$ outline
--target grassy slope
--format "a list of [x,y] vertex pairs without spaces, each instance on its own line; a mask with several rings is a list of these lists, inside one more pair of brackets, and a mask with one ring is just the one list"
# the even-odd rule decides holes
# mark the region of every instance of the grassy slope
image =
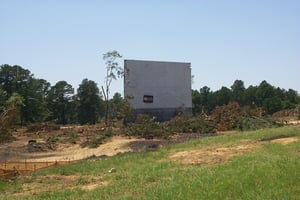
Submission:
[[[234,135],[211,137],[182,144],[165,147],[153,152],[143,153],[131,153],[117,156],[103,160],[90,160],[38,172],[25,180],[20,178],[12,182],[0,182],[0,199],[165,199],[238,199],[300,199],[300,140],[286,145],[278,144],[265,144],[250,152],[231,158],[229,162],[214,165],[198,166],[181,164],[173,162],[168,159],[169,155],[178,151],[204,148],[210,146],[229,146],[238,144],[241,139],[259,140],[265,138],[295,136],[300,138],[300,126],[281,128],[239,133]],[[38,195],[19,196],[13,197],[14,193],[22,190],[22,184],[36,182],[37,178],[46,175],[57,175],[62,176],[75,175],[80,177],[72,183],[74,187],[67,187],[37,194]],[[110,182],[105,186],[100,186],[93,190],[87,191],[74,186],[93,183],[93,179],[85,180],[85,176],[96,177],[101,177],[101,180]],[[54,180],[45,180],[43,184],[46,187],[59,182]],[[116,168],[116,173],[106,173],[110,168]]]

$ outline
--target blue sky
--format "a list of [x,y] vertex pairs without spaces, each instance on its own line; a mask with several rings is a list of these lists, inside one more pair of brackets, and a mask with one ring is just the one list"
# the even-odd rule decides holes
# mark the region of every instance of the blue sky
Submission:
[[[206,0],[113,0],[109,1],[101,0],[0,0],[0,25],[1,29],[0,38],[0,64],[19,65],[29,70],[38,78],[47,79],[53,86],[57,81],[65,80],[76,88],[85,77],[96,82],[99,87],[104,84],[105,68],[101,55],[111,50],[116,50],[122,54],[124,58],[119,62],[123,67],[123,59],[191,62],[194,77],[193,89],[199,89],[204,86],[208,86],[214,91],[219,89],[223,86],[230,87],[236,79],[243,80],[246,87],[250,85],[257,85],[264,80],[277,87],[287,89],[291,88],[300,92],[300,0],[293,0]],[[123,82],[120,80],[113,83],[112,93],[117,92],[123,93]]]

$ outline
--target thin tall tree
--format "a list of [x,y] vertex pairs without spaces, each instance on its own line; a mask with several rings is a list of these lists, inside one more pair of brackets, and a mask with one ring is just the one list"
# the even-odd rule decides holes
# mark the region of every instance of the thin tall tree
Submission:
[[112,81],[123,76],[123,71],[122,67],[120,67],[118,62],[116,60],[122,57],[115,49],[114,51],[110,51],[104,54],[103,55],[103,60],[105,61],[106,69],[106,75],[104,78],[104,86],[101,87],[105,101],[106,106],[105,113],[105,124],[108,125],[110,112],[109,103],[110,88]]

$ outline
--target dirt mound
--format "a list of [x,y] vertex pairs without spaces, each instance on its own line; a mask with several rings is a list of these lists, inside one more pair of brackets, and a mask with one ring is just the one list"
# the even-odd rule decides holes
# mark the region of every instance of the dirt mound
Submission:
[[237,146],[231,147],[220,147],[208,148],[196,150],[184,151],[173,154],[169,157],[173,161],[185,164],[200,165],[209,165],[213,164],[222,163],[228,161],[231,157],[240,155],[241,154],[251,151],[260,146],[267,143],[277,143],[285,145],[299,140],[299,138],[294,137],[290,137],[288,138],[278,138],[267,141],[260,141],[252,142],[252,143],[246,140],[247,141],[241,141],[241,143],[246,143]]

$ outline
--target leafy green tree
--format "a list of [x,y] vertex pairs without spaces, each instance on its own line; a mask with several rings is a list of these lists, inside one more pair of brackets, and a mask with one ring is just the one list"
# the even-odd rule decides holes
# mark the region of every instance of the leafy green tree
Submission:
[[289,102],[284,105],[284,109],[288,109],[295,108],[298,103],[298,100],[297,100],[299,97],[297,91],[290,89],[284,93],[284,97],[283,98],[284,102]]
[[110,99],[111,116],[110,117],[111,119],[118,118],[120,117],[120,113],[124,102],[123,102],[124,100],[121,95],[120,93],[116,92],[113,97],[114,98]]
[[232,93],[232,99],[230,99],[239,103],[239,104],[243,106],[246,102],[245,101],[245,89],[244,82],[241,80],[236,80],[231,87]]
[[112,81],[115,80],[120,77],[123,76],[123,70],[119,65],[117,61],[117,59],[121,58],[122,57],[118,52],[114,50],[115,51],[110,51],[104,54],[103,57],[104,62],[105,60],[106,70],[106,76],[103,78],[105,79],[104,86],[102,86],[102,90],[104,97],[106,106],[105,113],[105,123],[108,124],[110,112],[109,104],[110,88]]
[[6,100],[10,98],[11,97],[13,93],[17,93],[23,96],[22,94],[24,93],[24,89],[26,89],[28,85],[28,81],[33,78],[33,76],[30,72],[30,71],[23,68],[17,65],[11,66],[7,64],[3,64],[5,65],[1,65],[0,72],[0,86],[6,93]]
[[256,94],[257,104],[261,105],[262,106],[265,99],[274,97],[275,93],[275,88],[266,81],[265,80],[261,82],[257,89]]
[[20,116],[20,107],[23,103],[23,98],[19,95],[17,93],[13,93],[9,99],[5,102],[5,104],[2,108],[2,110],[0,114],[0,143],[4,141],[9,140],[11,136],[11,129],[19,118]]
[[217,91],[213,93],[214,104],[213,104],[214,106],[212,107],[226,105],[231,101],[232,97],[232,91],[228,88],[224,86],[219,90],[217,90]]
[[27,82],[27,86],[23,91],[24,105],[22,108],[22,121],[27,122],[38,122],[45,121],[50,115],[50,111],[47,104],[47,100],[46,99],[49,93],[50,87],[50,83],[43,79],[38,79],[32,78]]
[[282,106],[282,102],[280,98],[276,96],[272,97],[274,98],[265,98],[263,101],[263,106],[262,106],[267,112],[267,114],[272,114],[276,112],[281,110]]
[[280,97],[279,99],[276,95],[276,88],[268,83],[268,82],[264,80],[264,81],[261,82],[257,89],[256,93],[256,97],[257,101],[256,103],[259,107],[263,107],[265,111],[266,109],[267,114],[271,114],[279,110],[280,110]]
[[133,96],[128,96],[130,95],[126,96],[124,96],[126,97],[122,99],[122,101],[119,114],[118,118],[123,120],[123,122],[125,125],[129,123],[134,121],[135,115],[133,113],[134,108],[133,108],[129,102],[129,100],[133,98]]
[[45,98],[47,95],[50,85],[46,80],[34,78],[30,71],[21,67],[17,65],[11,66],[6,64],[1,66],[0,73],[0,87],[5,93],[4,100],[9,99],[13,93],[18,93],[24,100],[23,104],[21,108],[21,123],[31,122],[42,121],[47,118],[48,113],[49,114],[46,103]]
[[214,107],[214,105],[212,105],[213,102],[211,97],[212,93],[210,90],[210,88],[206,86],[205,86],[201,88],[200,89],[199,91],[195,90],[192,91],[192,100],[193,112],[194,114],[199,113],[210,113],[212,107]]
[[52,113],[50,119],[54,119],[57,120],[57,123],[62,124],[66,124],[70,122],[70,118],[69,114],[71,106],[70,107],[73,93],[74,95],[74,90],[70,84],[69,84],[65,81],[60,81],[50,88],[49,94],[47,98],[47,99],[50,110]]
[[245,96],[245,104],[248,105],[252,106],[256,106],[257,102],[257,98],[256,94],[257,90],[257,86],[254,86],[250,85],[245,91],[244,96],[245,94],[244,98]]
[[211,97],[212,93],[209,87],[205,86],[201,88],[200,89],[200,95],[201,95],[200,99],[201,99],[200,101],[202,106],[201,107],[201,112],[207,113],[211,113],[210,112],[212,109],[211,101]]
[[78,109],[79,105],[78,96],[77,94],[72,96],[71,97],[71,98],[68,104],[68,106],[67,110],[68,110],[66,118],[68,119],[68,123],[73,124],[74,124],[78,123]]
[[196,90],[192,90],[192,108],[193,114],[200,113],[202,109],[201,100],[201,96],[200,92]]
[[99,89],[94,81],[88,80],[89,79],[84,79],[80,85],[77,91],[78,107],[78,120],[80,124],[94,124],[98,122],[100,116],[101,116],[103,109],[101,109],[103,106],[102,100],[100,96]]
[[4,108],[6,95],[6,92],[0,88],[0,112],[2,112]]

